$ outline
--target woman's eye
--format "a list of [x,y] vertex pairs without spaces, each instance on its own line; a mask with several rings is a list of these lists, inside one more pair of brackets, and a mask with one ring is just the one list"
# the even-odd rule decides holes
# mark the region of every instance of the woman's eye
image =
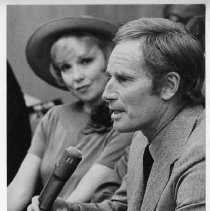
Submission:
[[82,59],[81,59],[80,63],[84,65],[91,63],[93,60],[93,58],[84,58]]
[[67,64],[63,64],[61,67],[61,71],[64,72],[70,69],[71,67],[71,65]]

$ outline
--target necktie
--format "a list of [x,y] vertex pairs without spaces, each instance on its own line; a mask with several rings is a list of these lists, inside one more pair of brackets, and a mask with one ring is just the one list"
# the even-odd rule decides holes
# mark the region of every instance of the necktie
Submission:
[[145,149],[143,157],[143,165],[144,181],[144,186],[146,190],[146,187],[149,176],[153,163],[153,159],[150,153],[149,148],[149,144],[148,144]]

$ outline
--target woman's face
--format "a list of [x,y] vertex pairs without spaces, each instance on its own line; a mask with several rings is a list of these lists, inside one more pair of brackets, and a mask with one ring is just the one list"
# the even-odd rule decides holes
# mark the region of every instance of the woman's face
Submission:
[[61,72],[61,76],[64,82],[73,95],[80,100],[86,103],[93,105],[102,99],[101,97],[108,79],[105,73],[106,66],[106,62],[103,51],[99,49],[97,45],[91,45],[84,39],[79,39],[75,37],[67,37],[60,40],[55,44],[54,55],[54,62]]

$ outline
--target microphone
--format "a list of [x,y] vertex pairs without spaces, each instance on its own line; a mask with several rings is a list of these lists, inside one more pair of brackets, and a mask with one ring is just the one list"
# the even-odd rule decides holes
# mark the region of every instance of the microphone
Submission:
[[66,148],[63,154],[60,159],[55,165],[55,167],[48,179],[47,182],[44,187],[40,194],[39,198],[40,206],[39,204],[40,210],[46,211],[50,210],[50,209],[56,198],[67,181],[71,176],[82,159],[82,152],[73,147],[68,147],[70,148]]

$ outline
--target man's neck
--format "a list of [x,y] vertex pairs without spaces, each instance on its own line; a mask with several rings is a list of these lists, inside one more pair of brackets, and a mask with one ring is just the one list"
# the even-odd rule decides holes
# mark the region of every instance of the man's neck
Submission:
[[144,130],[142,131],[144,135],[148,138],[149,142],[150,142],[166,127],[175,117],[179,111],[183,108],[185,104],[183,103],[177,104],[179,103],[171,105],[164,107],[166,108],[161,111],[163,112],[159,112],[158,117],[151,125],[152,126],[146,129],[148,130]]

